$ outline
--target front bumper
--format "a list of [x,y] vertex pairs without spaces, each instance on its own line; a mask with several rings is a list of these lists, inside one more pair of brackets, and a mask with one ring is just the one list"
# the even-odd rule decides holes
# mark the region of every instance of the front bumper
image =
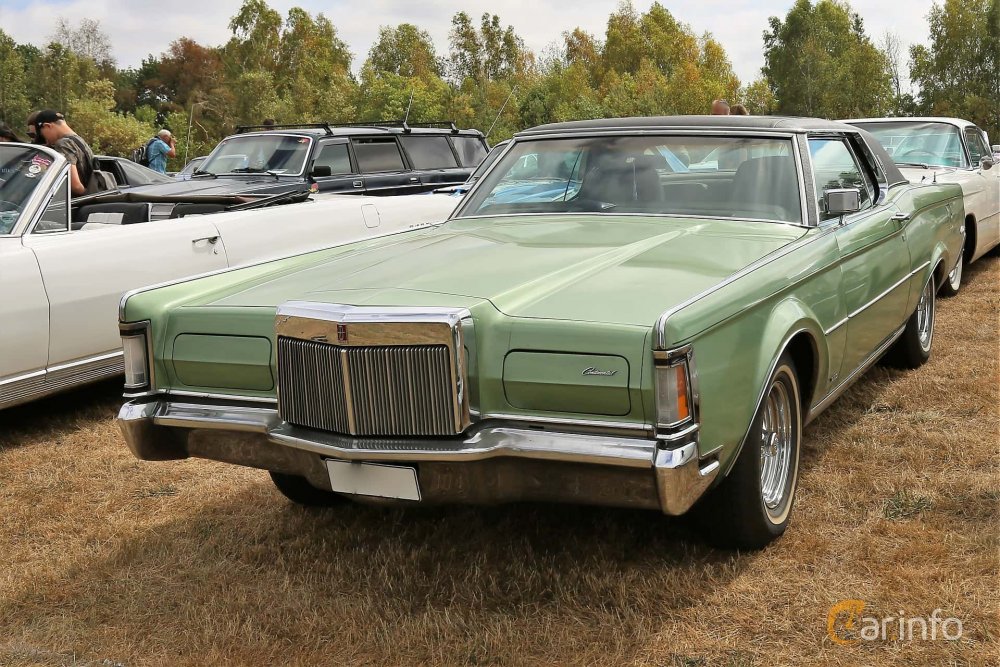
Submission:
[[120,410],[118,421],[131,452],[141,460],[165,460],[198,457],[303,476],[319,488],[331,489],[325,459],[364,462],[394,462],[417,467],[422,502],[494,503],[526,500],[650,508],[675,516],[686,512],[713,482],[719,471],[719,461],[698,459],[697,429],[669,441],[635,437],[530,428],[523,423],[488,420],[478,423],[463,438],[431,439],[357,438],[293,426],[281,421],[273,405],[165,400],[128,402]]

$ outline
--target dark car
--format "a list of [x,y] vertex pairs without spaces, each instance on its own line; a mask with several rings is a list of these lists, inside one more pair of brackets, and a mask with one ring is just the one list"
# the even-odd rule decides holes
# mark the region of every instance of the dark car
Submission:
[[130,188],[138,186],[153,185],[173,182],[172,178],[136,163],[126,158],[98,155],[96,157],[102,171],[110,173],[116,179],[119,189]]
[[222,140],[188,180],[139,188],[136,193],[180,198],[192,194],[277,194],[295,191],[314,191],[385,195],[414,194],[463,183],[489,152],[482,132],[472,129],[459,130],[452,122],[424,123],[386,122],[382,123],[345,125],[321,124],[269,126],[265,131],[259,126],[237,128],[237,133]]
[[193,173],[199,168],[202,163],[206,160],[207,156],[200,156],[191,159],[182,169],[171,174],[168,172],[174,179],[180,181],[189,180]]

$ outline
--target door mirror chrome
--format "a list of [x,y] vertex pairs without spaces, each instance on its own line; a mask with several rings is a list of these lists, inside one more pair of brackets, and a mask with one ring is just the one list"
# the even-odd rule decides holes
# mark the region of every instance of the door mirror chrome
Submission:
[[990,170],[994,165],[994,160],[990,157],[985,156],[980,159],[980,167],[983,171]]
[[861,193],[859,188],[844,188],[842,189],[833,189],[825,190],[823,196],[824,206],[828,215],[833,216],[842,215],[859,211],[861,207]]

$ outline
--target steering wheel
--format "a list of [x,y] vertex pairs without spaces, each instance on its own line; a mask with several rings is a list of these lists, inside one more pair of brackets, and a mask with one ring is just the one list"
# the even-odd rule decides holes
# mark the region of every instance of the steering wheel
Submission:
[[16,204],[12,202],[5,200],[0,200],[0,211],[9,211],[20,212],[20,207]]

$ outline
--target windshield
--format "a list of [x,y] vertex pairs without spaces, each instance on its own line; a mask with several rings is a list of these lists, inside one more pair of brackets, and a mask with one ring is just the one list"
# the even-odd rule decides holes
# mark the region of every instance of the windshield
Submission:
[[225,138],[203,164],[198,167],[198,170],[215,174],[268,173],[298,175],[302,173],[312,139],[304,136],[266,134],[268,135],[247,135]]
[[26,204],[53,162],[52,158],[36,148],[20,145],[0,143],[0,234],[9,234],[17,223]]
[[506,147],[509,141],[503,141],[494,146],[470,176],[467,182],[472,183],[479,179],[496,160]]
[[958,128],[947,123],[916,121],[903,121],[899,122],[852,123],[874,135],[885,148],[896,164],[901,166],[914,165],[925,166],[964,167],[968,166],[962,147]]
[[639,213],[741,218],[796,223],[802,222],[799,183],[790,139],[749,137],[648,136],[596,137],[518,141],[482,180],[459,216],[580,212],[605,213]]

